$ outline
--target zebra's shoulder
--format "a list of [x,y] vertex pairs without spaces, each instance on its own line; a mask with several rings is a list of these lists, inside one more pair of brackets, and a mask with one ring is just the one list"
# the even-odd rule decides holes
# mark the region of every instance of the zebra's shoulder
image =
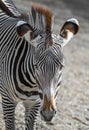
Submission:
[[22,15],[20,13],[14,4],[13,1],[9,0],[0,0],[0,8],[8,15],[14,17],[20,17]]

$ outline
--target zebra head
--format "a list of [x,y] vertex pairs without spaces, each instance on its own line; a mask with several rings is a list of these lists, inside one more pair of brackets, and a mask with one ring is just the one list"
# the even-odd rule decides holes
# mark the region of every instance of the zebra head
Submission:
[[77,20],[73,18],[66,21],[62,27],[60,31],[59,35],[54,35],[52,32],[52,26],[51,28],[52,22],[52,14],[50,10],[42,6],[38,5],[32,5],[32,7],[28,15],[28,22],[23,21],[19,21],[17,25],[17,31],[20,36],[24,36],[28,41],[32,40],[31,44],[34,46],[35,46],[34,61],[34,73],[37,85],[39,89],[39,93],[40,91],[42,93],[41,100],[42,101],[40,113],[41,113],[42,117],[45,121],[51,121],[55,114],[57,109],[56,106],[56,100],[58,93],[58,91],[61,81],[62,67],[63,69],[64,61],[62,51],[63,46],[65,46],[73,36],[74,35],[78,32],[79,26],[79,24]]
[[[34,60],[35,71],[35,75],[37,83],[39,89],[39,93],[41,91],[42,93],[42,95],[41,100],[42,98],[41,110],[40,112],[42,116],[42,119],[46,121],[51,121],[54,116],[56,113],[57,112],[56,101],[58,95],[58,91],[61,83],[62,73],[63,68],[64,64],[64,59],[62,51],[62,49],[68,42],[73,36],[74,35],[77,33],[78,29],[78,25],[79,25],[77,20],[73,18],[68,20],[64,23],[64,24],[60,31],[60,33],[57,37],[55,34],[51,34],[51,37],[50,34],[46,36],[45,41],[46,43],[42,42],[42,37],[41,35],[40,42],[36,49]],[[44,37],[43,38],[44,40]]]

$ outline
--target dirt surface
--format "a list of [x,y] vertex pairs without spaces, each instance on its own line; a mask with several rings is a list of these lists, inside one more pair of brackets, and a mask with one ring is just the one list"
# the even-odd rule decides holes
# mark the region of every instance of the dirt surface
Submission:
[[[65,58],[65,64],[66,64],[64,69],[62,83],[59,92],[59,96],[57,102],[58,110],[57,114],[51,124],[47,124],[42,121],[39,116],[37,126],[37,130],[89,130],[89,1],[87,0],[40,0],[36,0],[34,1],[42,3],[46,5],[51,9],[55,16],[54,19],[55,23],[54,24],[54,32],[57,34],[59,31],[64,22],[69,18],[70,18],[74,17],[78,19],[80,24],[80,30],[78,34],[70,41],[70,44],[66,45],[66,46],[63,51]],[[19,127],[19,130],[24,130],[24,120],[23,122],[24,114],[24,109],[21,103],[20,103],[17,108],[16,113],[17,111],[16,122],[16,126]],[[14,0],[19,8],[26,10],[28,10],[28,8],[30,4],[30,0]],[[4,130],[4,124],[1,106],[1,99],[0,101],[0,130]]]

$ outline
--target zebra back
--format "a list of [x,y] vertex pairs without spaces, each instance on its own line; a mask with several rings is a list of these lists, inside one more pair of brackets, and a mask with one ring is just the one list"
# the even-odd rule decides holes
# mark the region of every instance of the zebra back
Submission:
[[0,0],[0,8],[8,15],[12,17],[20,17],[22,15],[20,13],[14,4],[13,1],[9,0],[10,1],[6,0]]

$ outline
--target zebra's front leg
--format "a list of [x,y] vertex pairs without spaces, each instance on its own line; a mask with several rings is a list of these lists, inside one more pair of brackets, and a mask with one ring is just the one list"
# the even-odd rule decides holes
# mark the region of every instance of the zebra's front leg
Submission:
[[24,103],[25,109],[25,130],[35,130],[36,122],[37,117],[39,110],[40,106],[40,102],[37,102],[36,104],[35,102],[33,106],[31,103],[27,104],[29,103]]
[[6,130],[15,130],[15,125],[14,121],[15,109],[16,105],[13,101],[8,98],[10,97],[4,96],[6,97],[2,97],[2,103],[4,118],[5,122],[5,126]]

